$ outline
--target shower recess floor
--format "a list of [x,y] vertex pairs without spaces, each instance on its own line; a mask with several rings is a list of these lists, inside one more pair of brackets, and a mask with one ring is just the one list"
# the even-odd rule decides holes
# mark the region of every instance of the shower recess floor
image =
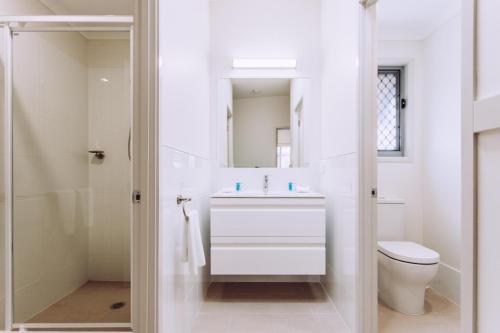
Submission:
[[[29,320],[28,323],[129,323],[131,319],[130,302],[130,282],[116,282],[88,281],[87,283],[36,315]],[[126,304],[115,305],[122,302]]]

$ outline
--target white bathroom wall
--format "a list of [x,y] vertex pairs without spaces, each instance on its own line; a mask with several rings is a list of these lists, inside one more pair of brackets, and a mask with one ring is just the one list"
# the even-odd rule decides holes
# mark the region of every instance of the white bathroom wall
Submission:
[[[310,107],[308,111],[314,122],[310,124],[313,129],[308,139],[309,146],[303,148],[310,153],[306,162],[310,164],[319,159],[320,145],[320,25],[320,0],[275,0],[271,1],[261,0],[252,1],[240,0],[219,0],[210,2],[211,81],[211,96],[218,96],[217,83],[221,78],[240,77],[300,77],[310,79],[309,87],[312,92]],[[312,167],[296,169],[240,168],[233,169],[214,167],[212,174],[212,192],[228,187],[234,188],[236,181],[242,182],[243,190],[262,190],[264,175],[270,175],[270,190],[286,190],[289,181],[318,189],[319,181],[318,174],[313,172]],[[233,70],[232,65],[232,58],[296,58],[298,63],[296,70]],[[213,115],[211,127],[213,141],[224,129]],[[212,98],[212,113],[217,114],[218,100]],[[212,141],[213,154],[218,156],[217,144]]]
[[78,33],[21,33],[14,37],[14,83],[13,90],[14,144],[14,235],[14,315],[16,321],[24,321],[78,287],[87,281],[88,233],[88,203],[87,118],[87,72],[86,39]]
[[276,129],[290,127],[290,96],[271,96],[267,97],[242,98],[233,100],[233,129],[234,167],[276,167],[276,154],[277,136]]
[[295,75],[317,79],[319,69],[320,27],[319,17],[320,13],[319,0],[275,0],[271,1],[259,0],[250,2],[243,0],[219,0],[210,2],[211,18],[211,38],[212,68],[214,77],[239,76],[260,76],[265,75],[267,71],[232,70],[232,58],[296,58],[298,62],[297,70],[286,71],[280,70],[270,71],[277,76],[288,74]]
[[405,157],[378,158],[378,183],[379,197],[405,199],[405,240],[413,241],[419,243],[423,242],[422,193],[421,187],[422,167],[422,128],[423,100],[422,96],[423,76],[422,41],[380,41],[378,47],[379,65],[392,66],[405,66],[405,88],[407,103],[405,111]]
[[[498,313],[500,306],[500,288],[498,284],[500,277],[500,261],[498,260],[499,246],[498,236],[500,232],[498,223],[500,214],[498,199],[500,195],[500,130],[496,129],[478,134],[477,151],[478,162],[477,167],[477,174],[478,200],[477,204],[478,218],[478,332],[483,333],[496,331],[500,324]],[[500,22],[497,17],[500,10],[500,3],[496,1],[484,0],[477,0],[477,37],[476,56],[477,84],[476,101],[500,95],[500,48],[497,42],[500,29]],[[498,115],[500,111],[498,107],[492,111],[492,115]]]
[[160,193],[159,266],[159,332],[189,332],[203,296],[207,280],[208,272],[206,268],[197,275],[193,275],[188,269],[187,264],[180,262],[185,244],[183,238],[185,225],[181,207],[177,206],[175,200],[178,194],[190,197],[194,200],[186,205],[187,210],[196,209],[200,212],[202,231],[206,253],[208,256],[208,199],[210,191],[210,169],[212,162],[209,158],[210,139],[209,135],[210,117],[209,82],[209,2],[205,0],[189,0],[183,1],[168,0],[160,2],[159,13],[159,39],[160,115],[159,124],[160,132],[159,189]]
[[[212,96],[217,96],[216,86],[218,80],[225,77],[301,77],[310,79],[311,103],[309,110],[315,123],[310,125],[317,130],[311,130],[308,144],[303,150],[310,152],[308,164],[319,159],[320,145],[320,106],[320,0],[275,0],[271,1],[261,0],[252,1],[240,0],[219,0],[210,2],[210,24]],[[296,70],[233,70],[232,65],[232,58],[296,58],[298,63]],[[233,175],[234,171],[216,170],[213,185],[214,192],[224,185],[217,181],[219,175],[227,172]],[[211,129],[216,133],[224,130],[216,120],[215,115],[212,119]],[[219,154],[217,145],[213,140],[217,137],[214,133],[212,143],[214,155]],[[213,114],[217,109],[217,102],[214,98],[211,102]],[[257,183],[250,186],[262,186],[262,179],[256,179]],[[310,171],[303,169],[304,174],[308,175]],[[312,178],[310,185],[318,182]],[[239,169],[243,178],[245,171]]]
[[89,279],[96,281],[130,281],[130,222],[131,165],[128,154],[128,142],[131,123],[130,94],[130,43],[128,39],[122,40],[101,39],[87,41],[88,73],[88,149],[103,149],[106,157],[101,161],[89,156],[89,186],[92,192],[89,231]]
[[327,196],[327,274],[322,281],[351,330],[355,331],[356,305],[356,255],[357,215],[358,141],[357,137],[358,71],[358,14],[359,4],[355,1],[333,0],[324,0],[321,7],[322,19],[322,87],[321,92],[322,152],[319,170],[321,175],[320,188]]
[[423,239],[424,245],[437,251],[440,255],[440,268],[437,276],[432,283],[432,288],[459,304],[460,298],[461,225],[460,212],[460,193],[461,189],[460,170],[461,156],[460,135],[461,131],[460,114],[461,81],[460,46],[460,18],[458,14],[446,22],[436,31],[423,41],[424,85],[423,93],[424,99],[423,109],[422,162],[422,177]]
[[[210,46],[209,33],[209,24],[207,0],[191,0],[179,2],[169,0],[161,4],[160,37],[160,78],[163,91],[168,91],[168,96],[162,97],[163,119],[175,119],[174,123],[168,120],[161,123],[160,139],[162,143],[176,149],[207,159],[210,155],[210,146],[209,133],[210,113],[200,112],[208,107],[209,96],[208,83],[203,79],[210,74],[208,50]],[[165,23],[167,16],[171,22]],[[192,27],[186,22],[192,22]],[[187,133],[197,133],[191,136]],[[169,29],[163,27],[168,25]]]

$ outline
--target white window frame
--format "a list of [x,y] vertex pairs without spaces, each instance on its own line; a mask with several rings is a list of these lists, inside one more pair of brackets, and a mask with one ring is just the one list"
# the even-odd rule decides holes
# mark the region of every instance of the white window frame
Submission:
[[[399,72],[398,79],[399,86],[398,88],[398,108],[397,123],[398,127],[399,150],[377,150],[378,157],[392,157],[401,158],[406,156],[406,116],[405,118],[406,110],[406,105],[403,109],[402,104],[404,99],[407,103],[406,90],[406,66],[391,65],[393,66],[379,65],[377,75],[381,72]],[[378,106],[377,108],[377,117],[378,115]],[[377,92],[378,95],[378,89]]]

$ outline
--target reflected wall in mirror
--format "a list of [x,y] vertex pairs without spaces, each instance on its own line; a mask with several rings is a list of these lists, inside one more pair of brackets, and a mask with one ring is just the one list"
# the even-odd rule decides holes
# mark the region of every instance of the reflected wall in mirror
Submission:
[[307,83],[307,79],[273,78],[238,78],[234,79],[220,79],[218,85],[218,148],[219,164],[224,167],[251,168],[287,168],[303,166],[303,127],[304,99]]

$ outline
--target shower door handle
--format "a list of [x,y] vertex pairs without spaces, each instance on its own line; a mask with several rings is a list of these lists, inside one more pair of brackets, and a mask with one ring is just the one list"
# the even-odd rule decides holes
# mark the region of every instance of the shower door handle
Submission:
[[130,162],[131,160],[131,128],[129,129],[128,144],[128,156]]

